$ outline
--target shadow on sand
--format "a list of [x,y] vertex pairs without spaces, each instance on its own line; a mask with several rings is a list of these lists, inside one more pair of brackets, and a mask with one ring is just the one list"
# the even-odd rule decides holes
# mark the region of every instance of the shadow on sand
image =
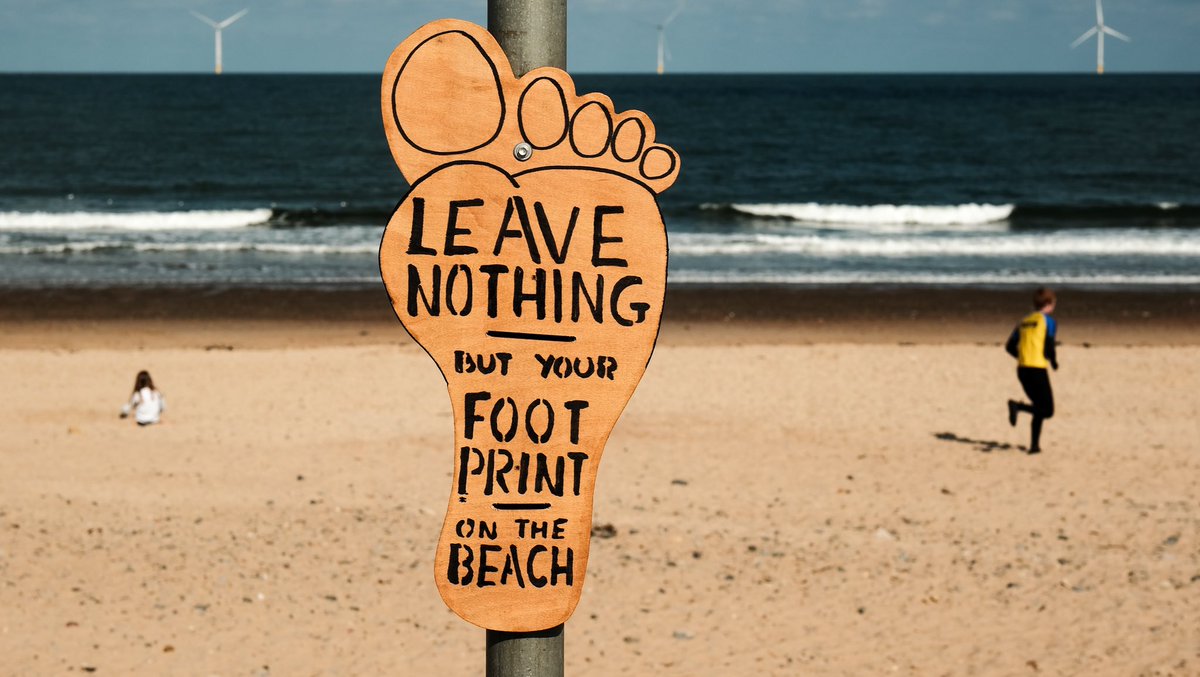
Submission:
[[933,433],[933,436],[940,440],[959,443],[973,446],[976,451],[987,453],[995,451],[1024,450],[1024,447],[993,440],[986,440],[974,439],[967,437],[963,437],[951,432]]

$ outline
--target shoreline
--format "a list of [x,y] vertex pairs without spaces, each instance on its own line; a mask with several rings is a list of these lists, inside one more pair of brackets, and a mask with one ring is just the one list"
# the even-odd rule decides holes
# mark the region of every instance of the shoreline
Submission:
[[[381,286],[372,289],[154,288],[124,287],[92,289],[0,290],[0,348],[162,347],[363,345],[408,341]],[[679,286],[668,289],[660,341],[685,344],[936,343],[999,343],[1028,307],[1028,290],[969,288],[805,288],[770,286],[721,287]],[[1061,288],[1059,294],[1060,341],[1069,345],[1200,345],[1200,290],[1092,290]]]

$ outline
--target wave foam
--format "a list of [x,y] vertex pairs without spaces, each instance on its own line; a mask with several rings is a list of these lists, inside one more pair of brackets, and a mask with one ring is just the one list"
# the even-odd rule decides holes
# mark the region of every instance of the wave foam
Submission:
[[0,254],[42,255],[86,254],[104,251],[129,250],[146,253],[260,253],[294,255],[373,255],[378,253],[378,244],[358,244],[338,245],[316,244],[220,242],[186,243],[131,243],[114,241],[95,241],[19,246],[0,246]]
[[148,231],[165,230],[213,230],[241,228],[268,223],[272,216],[272,210],[265,209],[158,212],[0,212],[0,230],[76,230],[99,229]]
[[325,244],[210,242],[208,243],[150,243],[133,245],[135,250],[141,252],[254,252],[297,255],[333,255],[378,254],[379,244],[329,245]]
[[69,254],[89,253],[105,249],[119,247],[119,244],[103,242],[86,242],[82,243],[72,243],[20,246],[0,246],[0,255],[46,255]]
[[871,257],[894,258],[966,256],[971,257],[1014,257],[1133,256],[1200,257],[1200,238],[1187,231],[1134,232],[1130,231],[1087,231],[1068,234],[959,237],[953,236],[931,237],[832,237],[817,235],[785,235],[777,234],[723,235],[684,233],[670,235],[671,254],[676,255],[709,256],[740,256],[794,254],[824,257]]
[[[809,223],[849,226],[900,226],[907,225],[932,226],[981,225],[1006,221],[1012,214],[1016,205],[969,204],[938,206],[900,205],[883,204],[862,206],[838,204],[811,203],[752,204],[734,204],[727,206],[734,211],[755,216],[787,219]],[[706,208],[721,208],[714,205],[705,205]]]
[[1200,275],[1114,274],[1082,274],[1048,275],[1040,273],[907,273],[896,271],[873,272],[859,271],[809,273],[793,272],[748,272],[683,270],[671,272],[671,284],[706,284],[729,285],[749,284],[810,285],[898,285],[943,286],[977,285],[1000,286],[1045,284],[1089,286],[1184,286],[1200,284]]

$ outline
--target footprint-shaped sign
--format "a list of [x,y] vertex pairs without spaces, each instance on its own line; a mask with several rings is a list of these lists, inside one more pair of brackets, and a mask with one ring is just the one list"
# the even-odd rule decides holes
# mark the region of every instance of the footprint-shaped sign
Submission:
[[658,332],[666,283],[667,239],[655,196],[673,183],[681,165],[675,151],[655,142],[653,123],[641,111],[616,112],[609,98],[599,94],[577,95],[571,78],[560,69],[540,68],[516,79],[498,43],[479,25],[442,19],[422,27],[397,47],[387,63],[382,84],[382,116],[393,157],[412,187],[390,219],[380,247],[380,271],[399,320],[438,364],[447,382],[454,412],[451,494],[435,557],[435,580],[444,602],[465,620],[488,629],[528,633],[565,623],[579,601],[588,562],[595,481],[606,440],[646,369]]

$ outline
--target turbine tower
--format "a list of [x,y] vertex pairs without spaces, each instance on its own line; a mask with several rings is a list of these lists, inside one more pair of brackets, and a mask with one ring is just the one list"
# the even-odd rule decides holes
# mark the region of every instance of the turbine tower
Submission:
[[214,29],[215,35],[215,74],[219,76],[222,72],[222,30],[235,22],[246,14],[249,10],[249,7],[239,12],[220,22],[216,22],[204,15],[192,10],[191,14],[209,25]]
[[662,23],[657,26],[658,34],[658,47],[657,72],[660,76],[664,73],[665,59],[669,52],[666,46],[665,30],[668,25],[677,18],[684,8],[686,0],[681,0],[675,9]]
[[1097,74],[1102,75],[1104,71],[1104,36],[1107,34],[1130,43],[1130,38],[1104,24],[1103,12],[1100,0],[1096,0],[1097,24],[1077,39],[1070,47],[1075,48],[1094,35],[1097,37]]

